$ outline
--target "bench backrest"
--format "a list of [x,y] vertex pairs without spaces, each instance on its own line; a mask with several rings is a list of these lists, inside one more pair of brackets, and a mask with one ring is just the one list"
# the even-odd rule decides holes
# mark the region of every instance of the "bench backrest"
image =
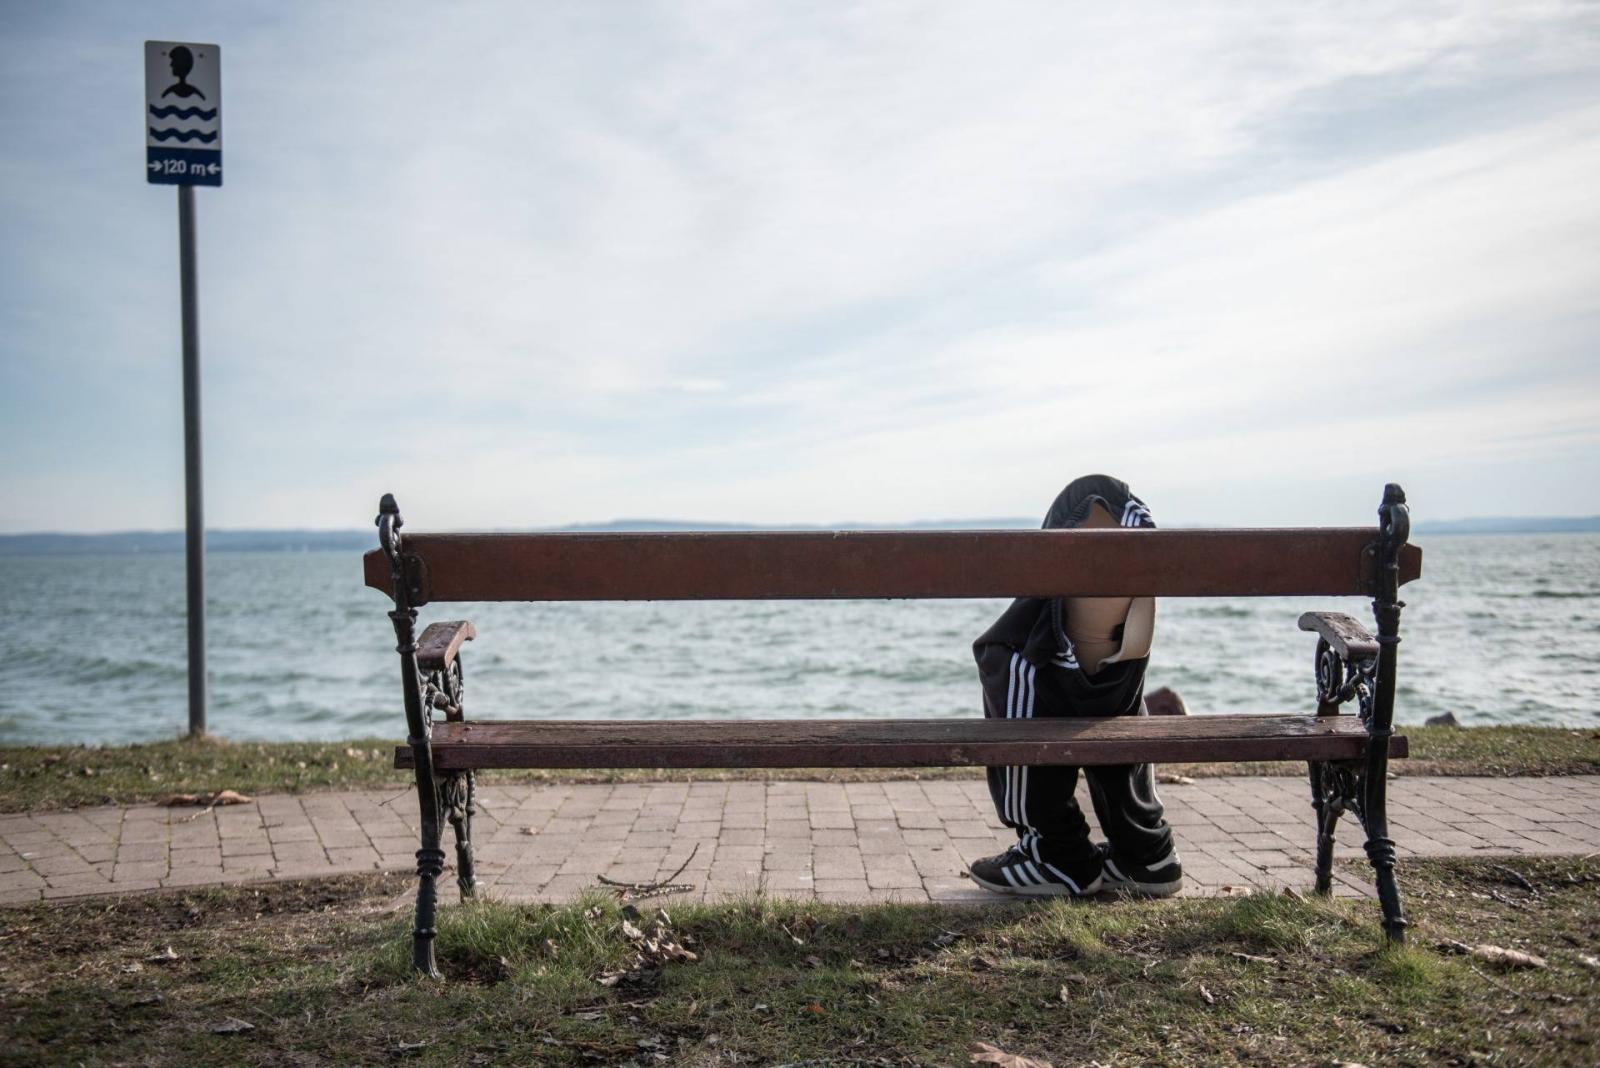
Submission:
[[[959,598],[1034,596],[1191,596],[1370,595],[1378,591],[1377,532],[1375,528],[1265,529],[627,533],[404,534],[402,552],[409,560],[410,602],[746,599]],[[365,584],[393,595],[390,565],[382,550],[372,550],[364,558]],[[1421,549],[1406,544],[1398,555],[1400,584],[1420,577]]]

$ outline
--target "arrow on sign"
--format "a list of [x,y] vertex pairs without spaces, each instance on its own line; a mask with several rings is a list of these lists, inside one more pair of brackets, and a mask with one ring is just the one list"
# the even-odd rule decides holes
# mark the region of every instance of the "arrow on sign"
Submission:
[[221,169],[219,165],[212,163],[207,168],[207,173],[211,175],[215,175],[219,173]]
[[160,162],[151,162],[147,164],[147,169],[151,171],[157,171],[161,169],[162,165]]

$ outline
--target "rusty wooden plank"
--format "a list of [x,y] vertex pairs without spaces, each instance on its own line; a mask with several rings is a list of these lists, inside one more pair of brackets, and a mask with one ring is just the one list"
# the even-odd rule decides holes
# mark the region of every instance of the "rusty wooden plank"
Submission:
[[[404,548],[422,559],[429,601],[789,599],[1148,595],[1175,596],[1347,595],[1365,593],[1372,563],[1363,553],[1377,533],[1367,527],[1251,530],[1123,530],[525,534],[406,534]],[[366,584],[388,592],[391,574],[381,551],[365,557]],[[1421,551],[1408,545],[1400,557],[1402,583],[1420,575]]]
[[[433,737],[435,767],[443,770],[469,768],[778,767],[887,767],[1040,764],[1092,765],[1223,760],[1355,760],[1364,754],[1368,736],[1358,720],[1348,716],[1223,715],[1215,716],[1024,720],[983,719],[905,720],[513,721],[436,724]],[[399,746],[394,757],[397,769],[411,767],[411,749]],[[1407,756],[1406,738],[1397,735],[1391,743],[1390,756]]]

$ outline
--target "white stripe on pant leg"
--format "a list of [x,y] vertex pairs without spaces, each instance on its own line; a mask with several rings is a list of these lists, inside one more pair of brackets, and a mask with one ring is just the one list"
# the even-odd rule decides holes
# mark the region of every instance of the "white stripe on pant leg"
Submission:
[[[1010,678],[1008,688],[1008,701],[1007,718],[1015,718],[1020,708],[1021,698],[1021,667],[1023,663],[1019,653],[1013,653],[1010,665]],[[1017,802],[1017,768],[1013,765],[1006,765],[1006,796],[1007,818],[1014,825],[1020,822],[1020,814]]]
[[[1033,718],[1035,695],[1034,684],[1037,670],[1033,665],[1024,663],[1023,692],[1019,713],[1025,718]],[[1017,804],[1018,822],[1031,828],[1028,818],[1027,805],[1027,793],[1029,774],[1029,766],[1022,766],[1019,773]]]
[[[1015,766],[1007,765],[1004,769],[1004,798],[1002,813],[1004,819],[1013,824],[1018,822],[1014,801],[1015,785]],[[1009,666],[1006,718],[1015,718],[1018,698],[1018,666],[1021,660],[1020,655],[1013,653]]]

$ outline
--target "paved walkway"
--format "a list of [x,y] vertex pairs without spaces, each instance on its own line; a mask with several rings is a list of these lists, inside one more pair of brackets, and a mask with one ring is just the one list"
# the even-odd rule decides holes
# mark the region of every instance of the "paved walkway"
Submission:
[[[841,784],[790,781],[486,787],[476,827],[480,876],[489,895],[514,900],[563,900],[596,883],[599,875],[632,882],[661,880],[689,861],[678,881],[696,885],[689,898],[710,899],[762,890],[771,895],[841,901],[967,901],[992,899],[961,875],[968,862],[1001,849],[1012,837],[1000,826],[981,779]],[[202,811],[139,805],[0,816],[0,904],[169,887],[295,878],[414,866],[415,795],[391,790],[264,796],[251,804]],[[1401,855],[1586,854],[1600,852],[1600,775],[1547,778],[1399,778],[1391,783],[1390,819]],[[1216,894],[1228,887],[1308,887],[1314,838],[1307,787],[1299,777],[1213,778],[1160,788],[1181,847],[1189,894]],[[1347,816],[1339,832],[1340,856],[1362,856],[1360,829]],[[1366,884],[1340,874],[1339,893],[1369,894]]]

